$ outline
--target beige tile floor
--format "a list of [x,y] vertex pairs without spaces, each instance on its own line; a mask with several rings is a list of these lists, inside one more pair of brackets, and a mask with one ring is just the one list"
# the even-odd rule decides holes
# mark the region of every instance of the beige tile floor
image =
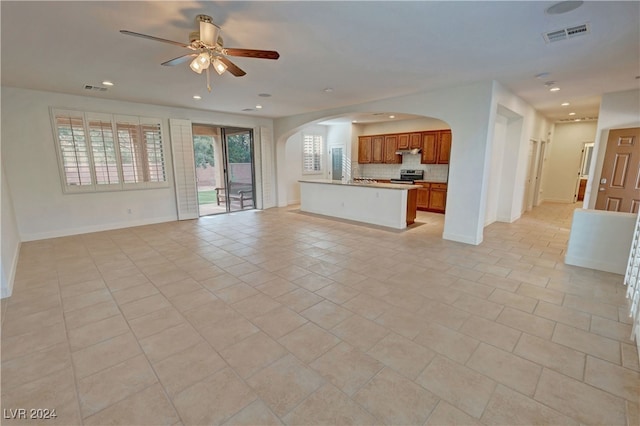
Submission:
[[[304,215],[292,209],[256,211],[26,243],[22,245],[13,297],[2,301],[2,409],[55,409],[58,417],[43,424],[348,424],[576,424],[639,425],[640,369],[628,319],[621,276],[566,265],[562,262],[574,205],[544,204],[513,224],[497,223],[487,227],[483,244],[472,246],[441,240],[443,215],[420,214],[422,224],[402,233]],[[28,424],[4,419],[3,424]]]

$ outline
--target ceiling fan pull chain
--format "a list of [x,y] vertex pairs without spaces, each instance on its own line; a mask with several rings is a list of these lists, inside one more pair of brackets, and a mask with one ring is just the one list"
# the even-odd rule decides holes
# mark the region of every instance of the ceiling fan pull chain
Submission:
[[210,79],[210,67],[207,67],[206,70],[207,88],[209,92],[211,92]]

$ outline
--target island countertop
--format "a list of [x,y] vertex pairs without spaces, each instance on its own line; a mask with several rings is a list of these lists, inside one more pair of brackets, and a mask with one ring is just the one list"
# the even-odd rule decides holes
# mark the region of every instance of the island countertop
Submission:
[[366,187],[386,189],[405,190],[422,188],[422,185],[397,184],[385,183],[373,183],[355,182],[347,183],[340,181],[335,181],[328,179],[303,179],[298,182],[308,183],[327,184],[333,185],[350,186]]
[[415,221],[416,216],[418,189],[422,186],[416,185],[377,183],[346,183],[324,179],[308,180],[299,180],[300,188],[300,211],[398,229],[404,229]]

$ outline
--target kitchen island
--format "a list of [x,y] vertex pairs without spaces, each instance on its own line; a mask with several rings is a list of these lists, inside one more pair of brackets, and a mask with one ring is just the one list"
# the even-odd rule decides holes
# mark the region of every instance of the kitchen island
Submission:
[[300,180],[301,211],[398,229],[404,229],[415,221],[416,213],[417,191],[420,186],[415,185],[380,183],[344,183],[339,181],[325,180]]

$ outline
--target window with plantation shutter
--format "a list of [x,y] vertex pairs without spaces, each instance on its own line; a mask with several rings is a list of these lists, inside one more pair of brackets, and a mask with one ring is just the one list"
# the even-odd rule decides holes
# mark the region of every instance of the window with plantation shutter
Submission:
[[82,114],[75,114],[72,112],[62,112],[54,118],[57,129],[58,149],[65,185],[69,187],[82,186],[89,186],[93,185],[93,181],[91,173],[91,168],[84,124],[84,119]]
[[318,174],[322,172],[323,168],[323,139],[321,135],[315,135],[305,134],[303,137],[303,148],[302,152],[303,158],[302,165],[303,163],[303,174]]
[[64,190],[68,192],[134,189],[139,189],[168,186],[166,175],[161,119],[52,109],[52,117],[59,156]]
[[120,181],[118,170],[117,153],[114,137],[112,123],[108,118],[103,119],[93,118],[89,118],[89,137],[93,159],[96,185],[118,185]]

